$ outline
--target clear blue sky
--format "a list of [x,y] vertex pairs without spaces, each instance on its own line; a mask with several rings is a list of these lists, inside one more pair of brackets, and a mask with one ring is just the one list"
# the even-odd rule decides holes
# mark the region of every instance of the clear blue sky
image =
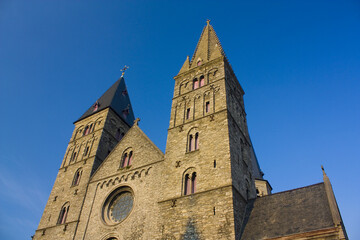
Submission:
[[276,192],[322,182],[321,163],[325,166],[326,171],[332,182],[335,193],[350,239],[360,239],[360,189],[359,185],[360,113],[360,1],[200,1],[20,1],[0,0],[0,79],[1,125],[0,144],[0,239],[29,239],[36,229],[73,130],[72,122],[82,115],[99,96],[119,78],[121,69],[125,64],[130,66],[125,78],[136,117],[141,117],[140,126],[153,142],[164,152],[174,83],[173,77],[177,74],[187,55],[192,55],[207,18],[211,20],[228,58],[238,78],[246,93],[245,100],[249,129],[260,165]]

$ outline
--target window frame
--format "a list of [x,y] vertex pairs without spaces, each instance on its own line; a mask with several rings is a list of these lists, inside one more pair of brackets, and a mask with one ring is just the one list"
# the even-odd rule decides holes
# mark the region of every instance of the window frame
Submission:
[[72,185],[70,186],[75,186],[79,185],[81,179],[82,173],[82,168],[79,168],[75,173],[73,178]]
[[69,202],[66,202],[62,207],[60,211],[59,216],[57,221],[57,225],[65,224],[66,222],[67,217],[69,210],[70,205]]
[[183,184],[182,195],[185,196],[191,195],[196,193],[197,191],[197,187],[196,189],[197,183],[197,173],[195,168],[191,167],[184,171],[183,176]]
[[195,90],[199,88],[199,80],[196,78],[194,78],[193,81],[193,90]]
[[121,170],[123,168],[127,168],[132,166],[133,161],[134,157],[134,153],[132,149],[133,148],[130,148],[126,149],[123,153],[121,159],[120,166]]
[[202,74],[202,76],[200,76],[199,81],[199,88],[204,86],[205,84],[205,78]]

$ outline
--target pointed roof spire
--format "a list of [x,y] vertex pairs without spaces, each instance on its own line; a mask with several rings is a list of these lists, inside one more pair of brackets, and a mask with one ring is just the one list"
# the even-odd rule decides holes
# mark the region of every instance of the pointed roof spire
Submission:
[[225,56],[225,55],[224,51],[216,34],[213,28],[210,24],[210,20],[207,20],[207,24],[204,28],[201,35],[190,63],[190,67],[194,67],[198,65],[209,61],[221,56]]
[[119,115],[129,126],[133,125],[135,119],[130,100],[126,87],[124,78],[120,77],[88,110],[77,120],[74,123],[79,121],[109,107]]
[[324,185],[325,185],[325,190],[327,195],[328,201],[330,208],[333,220],[333,221],[336,225],[340,225],[341,221],[342,221],[341,218],[337,203],[335,197],[329,177],[326,174],[323,165],[320,167],[322,168]]
[[326,172],[325,174],[324,166],[322,164],[321,167],[324,179],[326,176],[327,178]]
[[189,57],[188,55],[182,67],[179,72],[180,73],[187,71],[190,67],[190,64]]

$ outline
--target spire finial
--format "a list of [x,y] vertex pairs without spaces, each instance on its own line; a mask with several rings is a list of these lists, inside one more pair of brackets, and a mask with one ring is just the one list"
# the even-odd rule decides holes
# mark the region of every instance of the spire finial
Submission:
[[324,171],[324,166],[322,165],[321,164],[321,168],[324,176],[326,176],[325,169]]
[[129,69],[129,66],[126,66],[125,64],[124,68],[123,68],[120,70],[122,73],[121,77],[123,77],[125,73],[126,70]]
[[206,22],[207,22],[207,25],[210,25],[210,20],[208,18]]

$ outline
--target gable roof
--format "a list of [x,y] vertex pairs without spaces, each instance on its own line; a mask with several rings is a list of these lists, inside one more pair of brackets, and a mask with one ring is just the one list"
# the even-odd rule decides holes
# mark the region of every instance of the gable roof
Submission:
[[135,118],[130,101],[130,99],[126,88],[125,81],[123,77],[121,77],[95,102],[98,103],[98,109],[94,112],[94,104],[77,120],[73,123],[75,123],[104,109],[110,107],[114,111],[130,126],[132,126]]
[[[133,162],[132,167],[139,168],[148,165],[155,163],[164,159],[164,154],[147,136],[139,127],[137,124],[134,124],[126,133],[124,137],[120,140],[114,148],[104,160],[93,174],[91,178],[91,182],[95,182],[101,179],[110,178],[115,175],[120,174],[118,170],[120,165],[121,158],[125,149],[131,148],[133,150],[136,157]],[[129,171],[132,171],[133,168],[130,168]]]
[[248,204],[245,219],[246,225],[241,239],[252,240],[265,239],[312,231],[327,228],[335,226],[334,225],[327,197],[324,183],[321,183],[313,185],[257,198]]

